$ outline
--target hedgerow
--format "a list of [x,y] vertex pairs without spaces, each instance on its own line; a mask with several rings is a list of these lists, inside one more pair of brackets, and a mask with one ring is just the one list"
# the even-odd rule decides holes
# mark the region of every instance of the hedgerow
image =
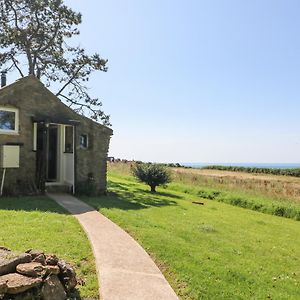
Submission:
[[289,176],[300,177],[300,168],[287,169],[269,168],[248,167],[232,166],[231,166],[211,165],[213,166],[206,166],[201,169],[212,169],[216,170],[233,171],[239,172],[256,173],[279,175]]

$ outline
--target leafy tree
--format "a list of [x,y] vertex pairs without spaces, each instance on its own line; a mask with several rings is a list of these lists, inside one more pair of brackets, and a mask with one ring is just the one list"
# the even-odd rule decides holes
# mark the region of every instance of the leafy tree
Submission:
[[93,119],[101,122],[106,125],[109,125],[109,117],[101,109],[102,104],[100,100],[92,98],[88,93],[88,89],[86,83],[89,79],[92,72],[97,70],[107,72],[107,60],[101,58],[99,54],[87,55],[85,50],[79,46],[72,46],[67,43],[71,37],[79,35],[78,25],[82,22],[81,14],[64,5],[63,0],[0,0],[0,68],[4,67],[6,71],[17,71],[22,77],[31,74],[42,80],[48,87],[54,83],[59,87],[56,93],[65,103],[81,114],[87,114]]
[[145,183],[149,185],[151,189],[151,192],[156,192],[156,188],[157,186],[166,184],[170,182],[171,181],[171,177],[169,172],[166,167],[163,166],[158,164],[143,163],[141,164],[136,164],[136,165],[132,167],[132,172],[135,177],[140,181]]

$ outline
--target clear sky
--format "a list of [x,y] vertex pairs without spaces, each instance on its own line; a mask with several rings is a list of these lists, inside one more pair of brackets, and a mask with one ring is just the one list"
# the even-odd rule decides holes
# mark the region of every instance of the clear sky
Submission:
[[69,0],[65,3],[83,14],[80,42],[90,53],[97,52],[109,60],[109,72],[95,74],[90,82],[91,94],[98,96],[103,100],[105,112],[111,115],[114,132],[109,154],[116,157],[148,161],[173,162],[300,162],[300,0],[253,0],[249,1],[231,0],[108,0]]

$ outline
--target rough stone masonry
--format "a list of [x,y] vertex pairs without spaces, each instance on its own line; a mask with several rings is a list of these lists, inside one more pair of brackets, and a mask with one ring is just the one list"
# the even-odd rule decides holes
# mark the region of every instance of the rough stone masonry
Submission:
[[40,251],[30,250],[25,253],[21,253],[14,252],[4,247],[0,247],[0,300],[50,300],[81,299],[78,297],[71,297],[74,293],[74,289],[77,283],[75,271],[69,264],[64,261],[59,259],[54,255],[47,255]]

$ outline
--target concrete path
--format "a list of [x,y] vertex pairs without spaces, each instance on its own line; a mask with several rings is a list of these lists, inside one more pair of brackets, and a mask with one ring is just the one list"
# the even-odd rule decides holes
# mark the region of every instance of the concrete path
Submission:
[[61,194],[48,194],[48,196],[54,200],[77,218],[84,229],[91,243],[95,257],[100,288],[100,296],[102,300],[178,300],[178,298],[158,268],[143,248],[122,229],[91,207],[78,199],[69,195]]

